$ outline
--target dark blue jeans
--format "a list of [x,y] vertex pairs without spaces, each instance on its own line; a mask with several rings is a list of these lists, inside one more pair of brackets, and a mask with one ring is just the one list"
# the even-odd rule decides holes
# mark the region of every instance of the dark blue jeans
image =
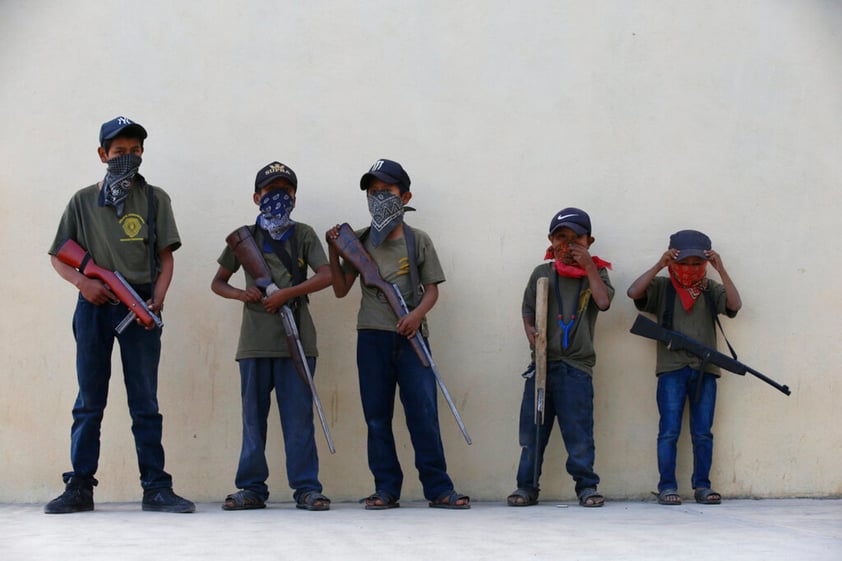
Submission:
[[543,422],[538,431],[536,448],[536,428],[534,412],[534,376],[527,379],[525,383],[520,415],[519,440],[522,450],[517,476],[517,487],[536,491],[540,488],[534,476],[536,453],[538,460],[538,479],[542,472],[543,455],[549,440],[554,421],[557,419],[568,456],[566,467],[568,473],[574,478],[577,497],[585,488],[596,488],[600,480],[593,468],[595,457],[595,449],[593,431],[593,385],[591,376],[561,361],[548,362],[545,405]]
[[689,401],[690,409],[690,427],[694,461],[691,482],[693,488],[710,488],[711,484],[709,477],[712,461],[713,439],[712,429],[716,397],[716,377],[710,374],[704,376],[700,395],[697,401],[698,371],[686,367],[679,370],[663,373],[658,376],[657,399],[660,417],[657,451],[660,479],[658,487],[659,492],[677,489],[676,468],[677,443],[680,434],[685,402]]
[[396,387],[400,387],[399,394],[405,412],[407,426],[415,454],[415,464],[427,500],[434,500],[453,490],[453,484],[447,472],[438,419],[436,382],[432,370],[422,365],[407,338],[394,332],[371,330],[358,330],[357,359],[362,406],[368,430],[368,462],[375,481],[375,489],[399,498],[401,493],[403,474],[398,460],[392,426],[394,412]]
[[[300,495],[308,491],[323,491],[318,476],[319,465],[314,433],[312,396],[309,388],[299,376],[291,358],[256,358],[240,360],[243,435],[241,452],[235,483],[238,488],[250,490],[262,497],[264,501],[270,496],[266,480],[270,472],[265,455],[268,416],[271,405],[271,393],[274,388],[278,405],[284,442],[287,475],[290,488],[295,489],[294,500],[298,500]],[[308,357],[311,373],[315,374],[316,358]]]
[[76,365],[79,390],[72,412],[73,418],[71,433],[71,459],[73,471],[64,475],[85,479],[92,479],[97,470],[100,451],[100,429],[107,400],[111,369],[111,358],[115,336],[119,344],[123,373],[136,448],[142,488],[147,489],[172,487],[171,476],[164,471],[164,451],[161,443],[162,433],[162,417],[159,413],[157,397],[157,383],[161,330],[156,329],[148,331],[133,322],[118,337],[113,330],[129,311],[123,304],[94,306],[79,295],[73,319],[73,330],[77,347]]

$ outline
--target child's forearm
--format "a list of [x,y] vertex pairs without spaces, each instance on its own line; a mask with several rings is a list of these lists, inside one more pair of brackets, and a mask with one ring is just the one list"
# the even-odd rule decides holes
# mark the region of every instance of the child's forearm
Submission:
[[741,298],[737,289],[724,267],[720,266],[719,274],[725,289],[726,297],[726,308],[731,311],[735,312],[739,311],[742,306]]
[[594,267],[588,270],[588,277],[591,290],[591,296],[594,302],[601,311],[607,310],[610,306],[610,299],[608,289],[605,283],[599,273],[597,268]]
[[627,295],[634,300],[641,298],[645,295],[647,289],[655,277],[661,269],[660,262],[645,272],[630,285],[627,291]]

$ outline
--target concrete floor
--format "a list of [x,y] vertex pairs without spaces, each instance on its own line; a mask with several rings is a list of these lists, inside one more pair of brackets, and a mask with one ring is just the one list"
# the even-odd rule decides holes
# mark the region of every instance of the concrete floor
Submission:
[[142,513],[139,503],[99,503],[94,512],[65,515],[44,515],[41,504],[0,504],[0,557],[3,561],[76,560],[176,560],[209,559],[250,561],[324,559],[360,560],[501,559],[573,560],[586,559],[669,561],[689,560],[842,561],[842,499],[769,499],[765,500],[728,500],[717,506],[700,506],[690,501],[681,506],[660,506],[652,502],[609,502],[601,509],[585,509],[574,503],[549,502],[526,508],[511,508],[500,502],[475,503],[469,511],[448,511],[428,508],[425,502],[404,502],[399,510],[367,511],[355,503],[335,503],[328,512],[308,512],[295,509],[293,503],[272,503],[263,511],[222,512],[219,503],[200,503],[195,514]]

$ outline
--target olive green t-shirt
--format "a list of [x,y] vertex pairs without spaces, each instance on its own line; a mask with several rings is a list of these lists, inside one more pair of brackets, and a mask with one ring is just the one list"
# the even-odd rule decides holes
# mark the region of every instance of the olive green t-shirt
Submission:
[[[580,292],[580,279],[560,276],[555,273],[553,262],[541,264],[534,269],[525,288],[522,304],[522,317],[535,319],[536,309],[537,280],[542,277],[549,277],[547,335],[547,362],[562,361],[577,369],[592,375],[596,359],[594,340],[596,319],[600,310],[593,300],[589,281],[586,277],[582,278]],[[563,349],[563,330],[558,321],[559,309],[555,286],[557,281],[561,298],[565,322],[569,322],[575,306],[576,319],[570,329],[567,349]],[[608,289],[609,302],[613,300],[614,292],[606,268],[601,268],[598,273]]]
[[[99,186],[95,184],[78,191],[70,200],[61,218],[56,235],[48,253],[55,256],[64,240],[72,239],[88,251],[96,264],[106,269],[119,272],[131,284],[144,284],[150,282],[149,261],[148,202],[146,185],[137,185],[131,188],[125,202],[123,215],[119,219],[113,206],[98,206]],[[156,278],[161,266],[157,256],[164,248],[178,249],[181,245],[172,209],[170,197],[162,189],[152,186],[155,203],[156,255]]]
[[[672,329],[700,342],[715,350],[717,343],[715,322],[704,295],[699,295],[689,313],[682,306],[679,296],[675,294]],[[635,305],[638,310],[656,315],[656,321],[660,322],[666,307],[666,286],[671,282],[668,277],[658,276],[653,279],[642,298],[635,300]],[[656,375],[676,370],[689,366],[697,371],[701,367],[702,359],[685,351],[672,351],[666,348],[665,343],[658,341],[657,346]],[[725,289],[721,283],[708,279],[708,287],[718,314],[724,314],[728,317],[736,317],[736,312],[727,309]],[[716,365],[707,364],[705,370],[719,377],[720,369]]]
[[[236,359],[291,357],[280,315],[267,312],[261,303],[247,302],[243,307],[241,327]],[[316,233],[310,225],[296,222],[294,235],[284,241],[284,247],[291,257],[292,238],[296,239],[298,258],[298,264],[304,271],[308,267],[314,271],[321,266],[328,265],[327,257]],[[298,306],[298,329],[305,355],[309,357],[318,356],[316,330],[305,298],[300,298]],[[263,235],[253,225],[250,229],[271,272],[273,282],[279,288],[286,288],[292,286],[292,276],[274,251],[263,250]],[[240,268],[241,264],[230,247],[226,246],[218,260],[218,264],[234,274]],[[246,288],[255,285],[255,279],[244,270]]]
[[[397,239],[384,241],[376,249],[371,245],[370,236],[366,236],[364,246],[375,262],[381,276],[386,282],[396,284],[407,303],[412,301],[413,288],[410,278],[410,271],[406,240],[402,237]],[[370,329],[396,332],[397,317],[382,294],[378,289],[366,286],[361,282],[361,302],[357,322],[357,329]],[[446,280],[434,246],[428,234],[414,227],[415,241],[419,281],[421,285],[438,284]],[[342,267],[344,272],[357,272],[349,262],[343,262]],[[422,322],[421,331],[424,336],[428,336],[426,319]],[[367,229],[354,232],[359,238]]]

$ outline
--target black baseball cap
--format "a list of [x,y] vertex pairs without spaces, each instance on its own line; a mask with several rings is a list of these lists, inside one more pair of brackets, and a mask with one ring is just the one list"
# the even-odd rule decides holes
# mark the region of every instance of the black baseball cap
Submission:
[[99,137],[100,146],[102,146],[106,140],[110,140],[118,136],[123,136],[136,137],[142,139],[147,138],[147,131],[140,125],[123,116],[118,116],[111,120],[102,124],[101,127]]
[[708,258],[705,252],[711,250],[712,244],[710,238],[703,233],[695,230],[682,230],[670,235],[669,248],[679,250],[679,260],[689,257],[696,256],[706,259]]
[[577,235],[591,234],[591,222],[588,214],[584,211],[580,209],[572,207],[568,207],[563,209],[556,213],[551,222],[549,228],[549,234],[551,235],[557,230],[562,227],[567,227],[574,231]]
[[402,193],[409,191],[411,182],[407,173],[400,164],[394,161],[386,159],[379,159],[373,164],[368,172],[361,177],[360,184],[361,190],[367,190],[372,179],[376,178],[390,185],[397,185]]
[[255,192],[258,192],[266,186],[276,179],[281,178],[288,180],[297,193],[297,179],[296,175],[292,169],[279,162],[274,161],[261,168],[257,173],[255,180]]

